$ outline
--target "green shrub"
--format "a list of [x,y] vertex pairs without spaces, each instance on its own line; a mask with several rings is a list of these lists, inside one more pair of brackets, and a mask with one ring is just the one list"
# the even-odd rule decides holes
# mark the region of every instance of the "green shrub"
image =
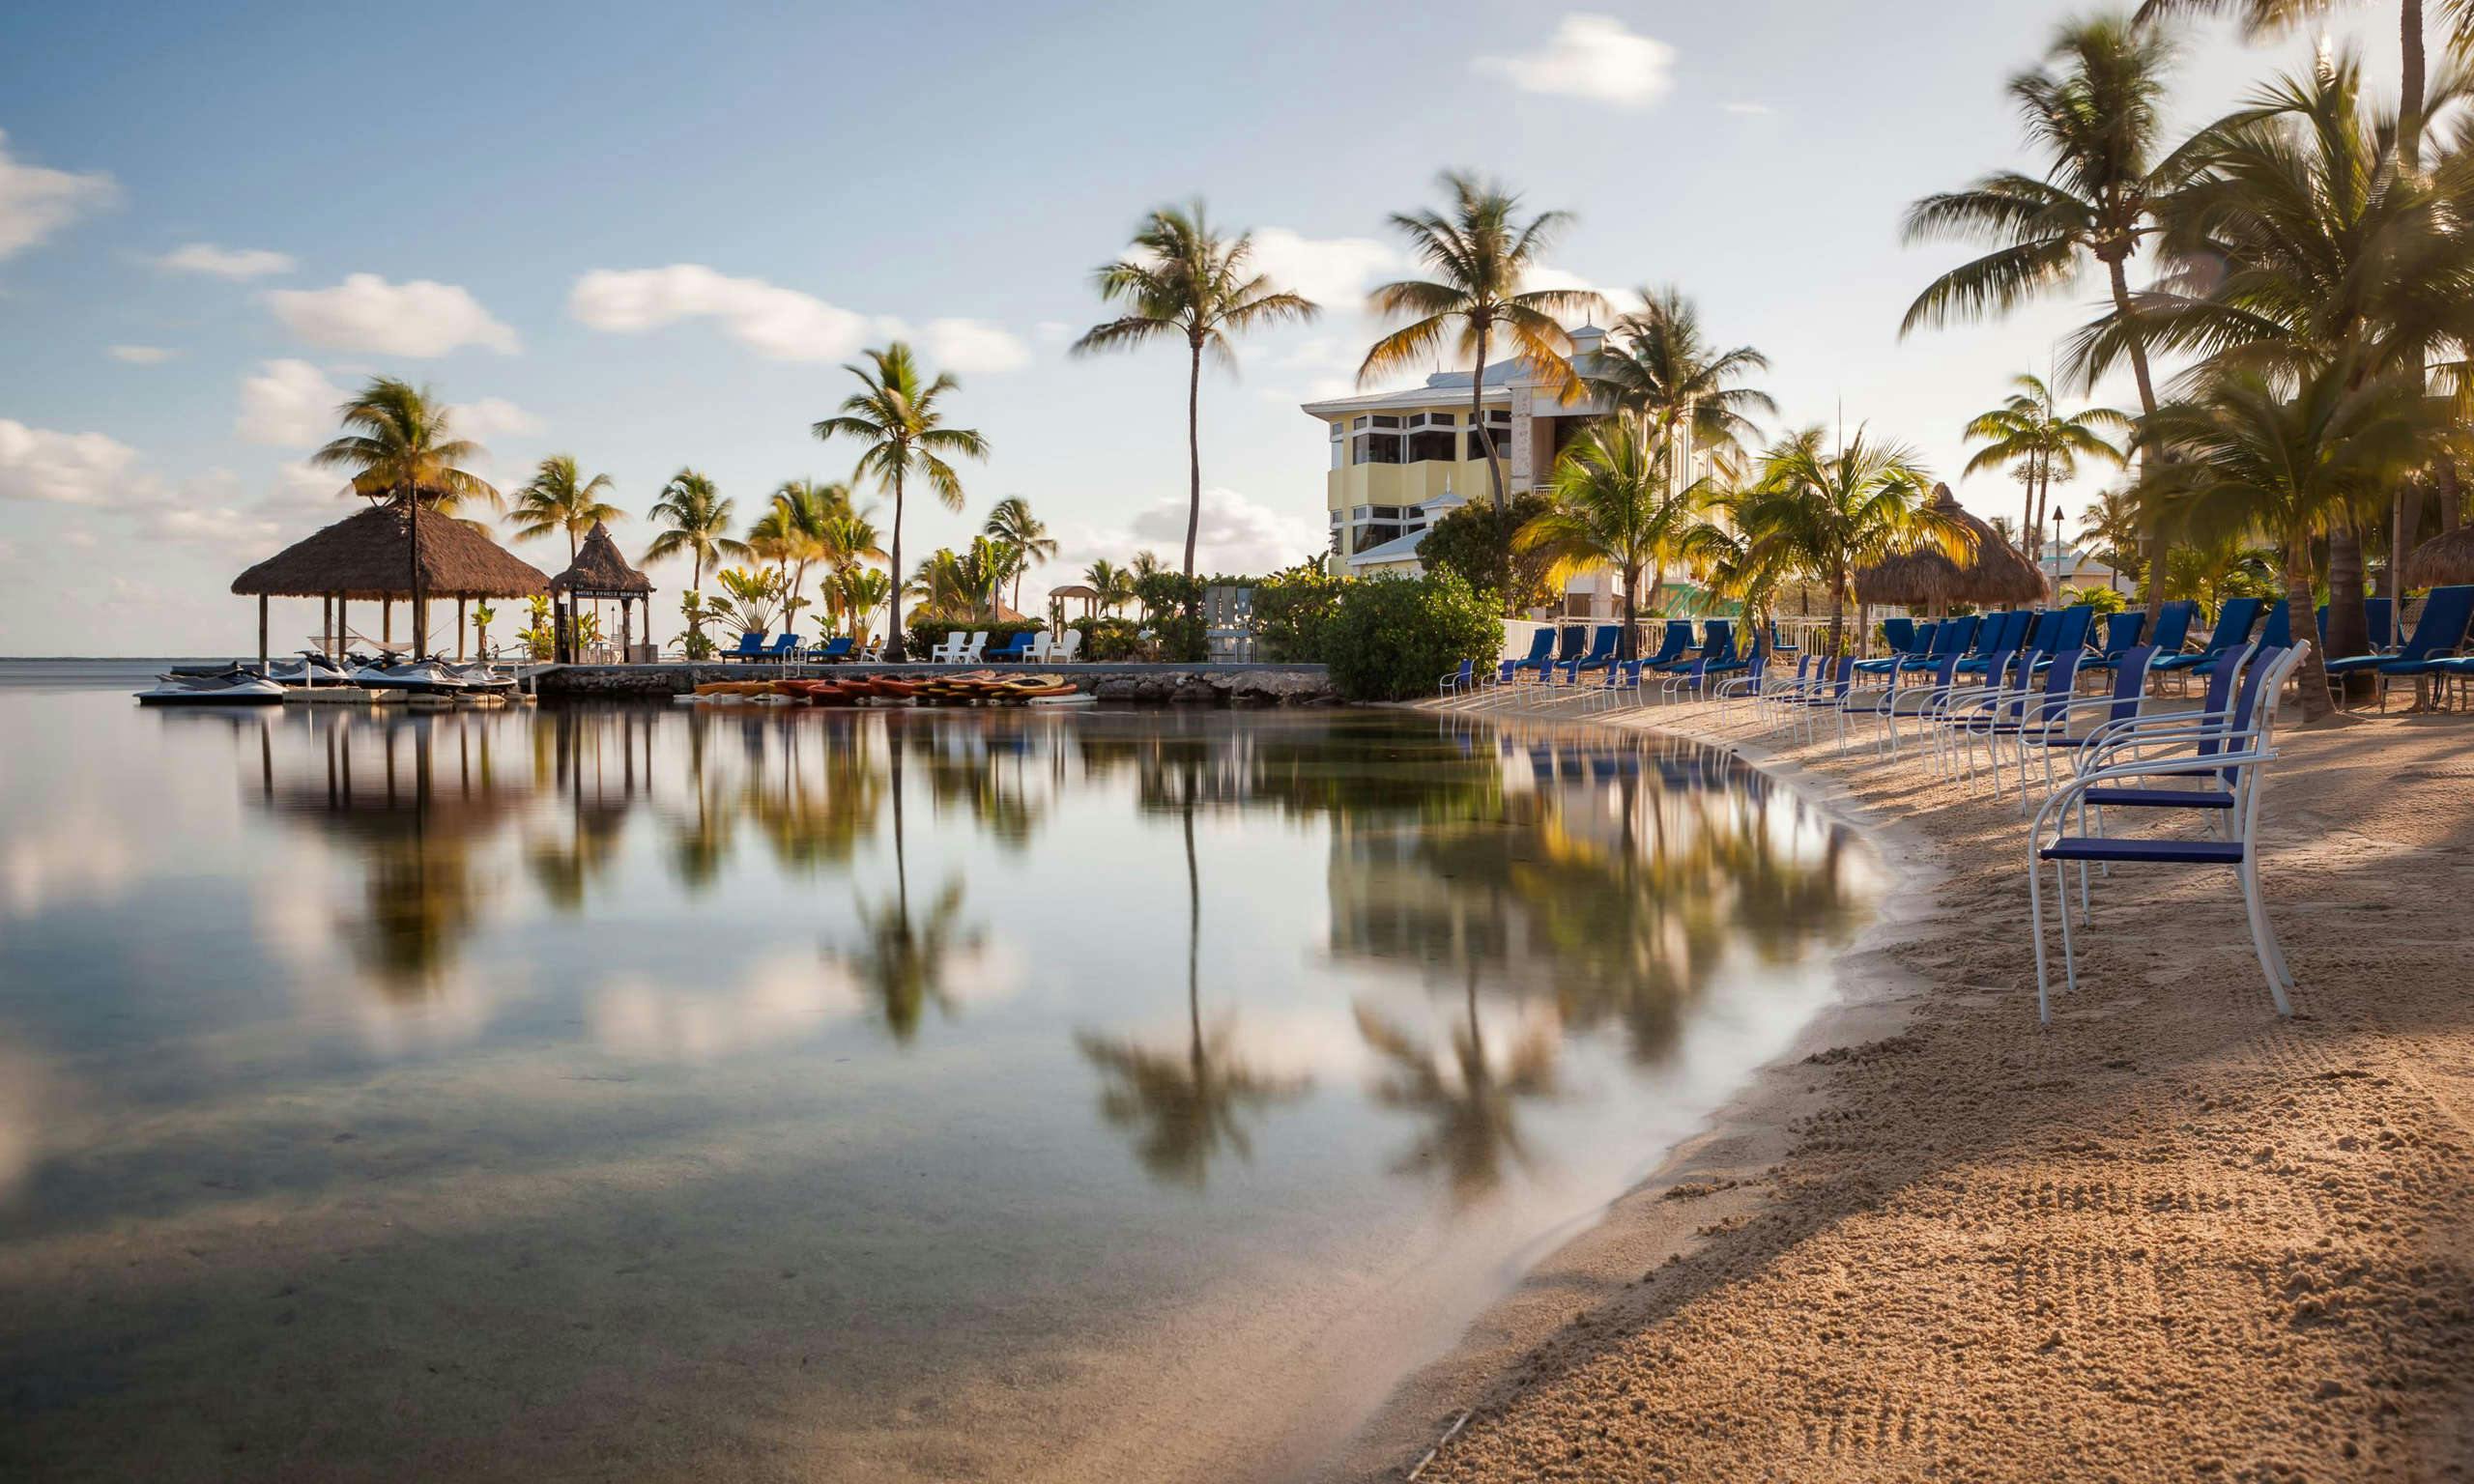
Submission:
[[2089,606],[2099,617],[2125,611],[2129,601],[2126,595],[2110,587],[2089,585],[2076,588],[2064,588],[2060,594],[2063,606]]
[[1067,627],[1083,635],[1078,658],[1084,661],[1132,661],[1149,658],[1148,642],[1139,638],[1142,626],[1132,620],[1111,616],[1076,619]]
[[1344,584],[1337,611],[1324,632],[1325,659],[1335,687],[1349,699],[1393,700],[1431,695],[1438,678],[1466,659],[1490,666],[1500,654],[1504,629],[1488,603],[1453,573],[1439,573],[1420,578],[1390,576]]
[[1433,523],[1418,549],[1419,560],[1427,572],[1452,572],[1482,593],[1497,588],[1509,570],[1513,590],[1508,608],[1516,612],[1556,602],[1556,592],[1546,578],[1554,562],[1553,554],[1542,547],[1526,552],[1513,551],[1513,537],[1521,528],[1548,509],[1552,501],[1534,492],[1512,497],[1499,513],[1490,497],[1474,498]]
[[1283,663],[1324,663],[1329,627],[1338,612],[1346,583],[1309,563],[1268,576],[1256,584],[1252,603],[1252,624],[1266,660]]

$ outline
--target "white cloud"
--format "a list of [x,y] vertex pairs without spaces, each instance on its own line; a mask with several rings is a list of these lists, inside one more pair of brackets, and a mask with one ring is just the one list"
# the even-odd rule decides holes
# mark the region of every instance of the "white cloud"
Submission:
[[569,314],[594,329],[625,333],[643,332],[688,319],[707,318],[719,321],[728,335],[769,358],[797,361],[835,360],[855,354],[871,331],[886,328],[884,323],[760,278],[729,276],[703,265],[677,264],[662,268],[627,271],[598,270],[585,273],[570,292]]
[[[1256,502],[1232,488],[1209,487],[1203,493],[1197,539],[1197,572],[1265,572],[1289,565],[1328,545],[1328,531],[1319,503],[1293,516]],[[1136,513],[1124,528],[1084,528],[1065,533],[1059,565],[1077,573],[1098,556],[1123,562],[1140,549],[1151,549],[1173,565],[1181,559],[1187,521],[1187,497],[1181,494],[1165,497]]]
[[313,344],[334,349],[422,358],[443,356],[468,343],[513,355],[520,345],[512,329],[493,318],[465,288],[427,280],[392,284],[375,273],[354,273],[330,290],[272,290],[265,297],[275,315],[296,334]]
[[175,357],[180,352],[162,347],[132,344],[116,344],[108,347],[108,354],[116,359],[129,363],[146,365],[158,364]]
[[118,201],[120,188],[108,173],[72,173],[25,163],[9,154],[6,131],[0,131],[0,261],[37,244],[82,216]]
[[1482,56],[1472,61],[1473,71],[1505,77],[1522,91],[1585,99],[1629,108],[1647,107],[1671,90],[1675,49],[1660,41],[1632,32],[1615,17],[1584,13],[1567,13],[1542,47],[1523,56]]
[[267,249],[229,249],[206,243],[191,243],[170,251],[158,260],[158,266],[166,271],[210,275],[237,281],[291,271],[297,265],[291,255]]
[[512,402],[500,398],[485,398],[467,404],[459,404],[450,409],[452,428],[456,436],[485,442],[491,438],[532,434],[540,431],[543,425],[540,418]]
[[1522,287],[1524,292],[1558,289],[1596,293],[1612,302],[1619,298],[1618,294],[1602,287],[1576,273],[1550,266],[1540,264],[1531,268],[1523,274]]
[[980,320],[948,318],[930,321],[924,333],[924,346],[931,368],[964,373],[997,374],[1021,369],[1032,360],[1027,345],[1002,327]]
[[346,400],[346,392],[328,380],[321,370],[305,360],[287,358],[263,362],[259,374],[245,379],[242,386],[241,411],[234,427],[238,436],[250,442],[275,446],[303,446],[323,442],[336,432],[336,408]]
[[1377,278],[1403,271],[1408,262],[1398,250],[1377,240],[1360,238],[1311,239],[1286,228],[1267,227],[1253,233],[1253,256],[1256,268],[1279,287],[1304,295],[1332,313],[1358,310]]
[[136,450],[101,433],[67,433],[34,427],[0,417],[0,498],[76,505],[100,505],[109,502],[131,482],[137,458]]
[[1035,323],[1034,335],[1041,343],[1050,345],[1062,345],[1075,338],[1077,333],[1074,327],[1064,322],[1046,320]]
[[1731,101],[1722,104],[1722,110],[1727,113],[1741,116],[1772,116],[1777,111],[1769,105],[1754,101]]
[[97,537],[90,529],[83,528],[72,528],[62,531],[57,539],[59,544],[74,550],[92,550],[98,545]]

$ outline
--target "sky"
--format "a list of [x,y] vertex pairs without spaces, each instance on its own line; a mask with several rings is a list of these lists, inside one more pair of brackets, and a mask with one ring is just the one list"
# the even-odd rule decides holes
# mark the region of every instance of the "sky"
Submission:
[[[809,436],[854,385],[842,364],[898,335],[960,380],[948,415],[987,436],[991,458],[964,466],[965,509],[911,503],[905,555],[967,540],[998,498],[1022,495],[1065,546],[1025,590],[1073,580],[1092,558],[1179,548],[1186,499],[1182,349],[1072,358],[1067,344],[1107,314],[1090,282],[1151,206],[1201,195],[1220,223],[1253,231],[1259,266],[1326,307],[1316,325],[1251,335],[1203,388],[1204,569],[1267,570],[1323,547],[1326,434],[1297,404],[1345,391],[1375,330],[1366,291],[1411,270],[1386,215],[1436,203],[1441,169],[1473,168],[1578,219],[1544,258],[1542,280],[1598,287],[1622,305],[1643,285],[1681,286],[1720,343],[1763,350],[1782,430],[1841,422],[1909,442],[1980,514],[2016,513],[2017,486],[1997,472],[1961,482],[1963,425],[2088,315],[2097,281],[2002,322],[1898,337],[1913,296],[1967,248],[1900,245],[1898,218],[1912,199],[2026,160],[2002,87],[2076,7],[2027,0],[1754,0],[1550,6],[1258,5],[454,5],[406,12],[349,4],[46,6],[12,15],[0,80],[0,654],[217,654],[255,648],[255,605],[227,590],[240,569],[356,508],[305,456],[334,433],[333,405],[374,373],[431,385],[490,455],[478,471],[509,490],[557,451],[612,475],[631,555],[652,536],[640,515],[680,467],[707,472],[749,521],[786,478],[849,479],[857,447]],[[2310,36],[2256,48],[2208,24],[2189,29],[2174,96],[2177,124],[2201,124],[2310,49]],[[2397,71],[2393,12],[2376,6],[2339,16],[2388,97]],[[316,628],[315,603],[277,603],[278,651]],[[653,568],[666,623],[685,569]],[[516,550],[551,572],[565,554],[544,542]],[[2060,493],[2074,518],[2101,477]]]

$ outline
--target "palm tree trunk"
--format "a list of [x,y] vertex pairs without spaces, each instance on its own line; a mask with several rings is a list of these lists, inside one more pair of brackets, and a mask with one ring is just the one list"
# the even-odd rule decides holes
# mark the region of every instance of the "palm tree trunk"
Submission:
[[2035,528],[2035,511],[2037,500],[2035,470],[2031,462],[2027,480],[2023,480],[2023,501],[2020,545],[2022,555],[2033,558],[2028,543],[2030,535]]
[[1196,337],[1190,342],[1189,415],[1190,493],[1189,520],[1183,555],[1185,615],[1190,624],[1198,624],[1199,594],[1194,585],[1194,566],[1199,519],[1200,480],[1198,428],[1198,390],[1202,341]]
[[1635,632],[1638,619],[1638,589],[1642,568],[1640,563],[1634,562],[1625,566],[1623,573],[1625,587],[1623,613],[1624,622],[1619,643],[1618,656],[1626,663],[1636,657]]
[[[2164,600],[2165,539],[2159,522],[2150,514],[2144,538],[2146,578],[2144,604],[2148,631],[2154,631]],[[2143,416],[2152,416],[2157,406],[2145,345],[2134,333],[2129,336],[2128,350]],[[2127,324],[2136,319],[2131,303],[2125,265],[2117,258],[2108,262],[2111,290],[2117,316]],[[2143,472],[2147,459],[2143,449],[2139,457]]]
[[896,463],[892,484],[895,506],[890,562],[893,580],[890,585],[888,634],[883,658],[888,663],[903,663],[906,658],[901,618],[902,580],[902,541],[905,497],[902,466]]
[[1847,584],[1845,563],[1841,561],[1833,564],[1828,655],[1834,661],[1842,651],[1844,629],[1844,600]]
[[[1482,379],[1489,337],[1487,325],[1482,324],[1477,327],[1471,398],[1471,424],[1487,463],[1494,507],[1499,527],[1507,509],[1507,490],[1499,452],[1485,418],[1482,402],[1483,385]],[[1504,543],[1498,569],[1498,586],[1505,617],[1516,613],[1512,576],[1513,569],[1510,530],[1501,531]]]
[[[2297,533],[2287,542],[2286,568],[2287,614],[2310,614],[2314,606],[2312,559],[2308,534]],[[2323,655],[2317,645],[2311,645],[2299,672],[2302,717],[2306,724],[2319,720],[2332,710]],[[2302,632],[2297,619],[2297,634]]]

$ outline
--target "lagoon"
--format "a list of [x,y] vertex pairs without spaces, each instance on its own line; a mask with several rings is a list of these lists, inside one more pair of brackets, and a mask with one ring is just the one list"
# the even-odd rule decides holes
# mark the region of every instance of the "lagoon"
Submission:
[[534,710],[141,712],[126,696],[137,669],[0,667],[0,1475],[52,1478],[1288,1478],[1309,1473],[1406,1372],[1441,1352],[1542,1252],[1655,1165],[1832,1000],[1832,956],[1869,917],[1878,872],[1858,842],[1818,809],[1725,754],[1683,742],[1395,712],[783,712],[577,704]]

